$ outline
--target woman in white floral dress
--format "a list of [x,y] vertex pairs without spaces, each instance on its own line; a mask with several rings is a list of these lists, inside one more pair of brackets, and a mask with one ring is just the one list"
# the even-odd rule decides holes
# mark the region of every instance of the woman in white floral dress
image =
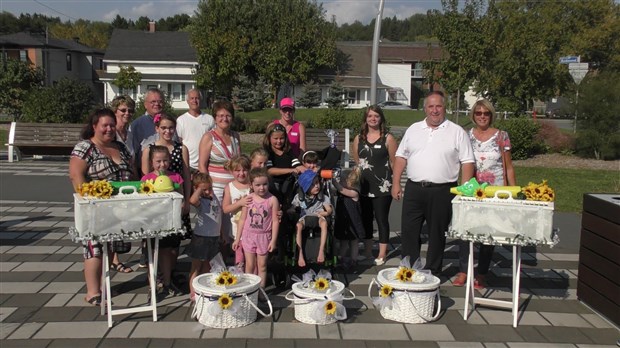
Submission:
[[[481,183],[485,182],[492,186],[516,185],[515,174],[511,159],[511,146],[508,134],[491,126],[495,116],[495,110],[492,104],[486,99],[481,99],[474,104],[470,112],[470,118],[476,126],[469,131],[470,140],[474,151],[476,169],[475,173],[477,181]],[[485,277],[488,272],[494,249],[493,245],[479,245],[479,252],[477,272],[474,281],[474,288],[481,289],[485,287]],[[466,274],[469,252],[469,242],[461,242],[459,246],[459,266],[460,270],[453,282],[453,286],[463,286],[466,281]]]
[[373,218],[377,222],[379,237],[379,253],[375,261],[375,265],[381,265],[385,263],[390,231],[388,217],[392,200],[391,193],[392,171],[397,145],[395,138],[387,132],[385,119],[383,112],[378,105],[369,106],[363,116],[361,131],[354,139],[352,154],[355,161],[361,170],[361,201],[363,222],[366,233],[365,240],[365,251],[362,258],[372,258],[373,232]]

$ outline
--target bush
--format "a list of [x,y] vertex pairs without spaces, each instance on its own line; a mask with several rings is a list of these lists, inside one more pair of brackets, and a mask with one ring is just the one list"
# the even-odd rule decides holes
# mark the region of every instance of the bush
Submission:
[[24,104],[22,120],[26,122],[49,123],[83,123],[86,117],[93,107],[94,94],[88,85],[79,81],[66,78],[62,78],[54,86],[36,89],[31,91]]
[[352,112],[348,112],[343,109],[327,109],[312,121],[309,126],[313,128],[335,129],[348,128],[355,133],[359,131],[360,125],[361,113]]
[[601,136],[598,131],[591,129],[579,131],[576,143],[576,154],[582,157],[606,160],[615,160],[620,158],[620,135],[618,134],[609,135],[605,142],[601,141]]
[[540,153],[544,153],[544,144],[537,140],[537,135],[541,127],[540,123],[536,122],[524,117],[522,118],[513,118],[505,120],[498,120],[495,127],[508,132],[511,142],[512,147],[511,154],[513,160],[523,160]]
[[575,137],[569,134],[563,132],[555,125],[549,122],[540,122],[541,126],[536,137],[536,142],[542,143],[548,152],[567,154],[573,153],[575,149]]

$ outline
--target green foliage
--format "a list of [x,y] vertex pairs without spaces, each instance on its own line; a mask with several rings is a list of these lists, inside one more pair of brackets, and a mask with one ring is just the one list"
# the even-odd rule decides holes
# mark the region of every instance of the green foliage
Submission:
[[257,0],[252,2],[243,0],[201,0],[190,28],[192,45],[196,48],[199,66],[195,74],[198,86],[213,90],[216,95],[230,95],[237,76],[245,75],[251,78],[261,77],[271,86],[274,98],[279,87],[285,83],[296,83],[305,81],[317,74],[320,68],[333,66],[335,53],[334,27],[325,20],[322,6],[313,1],[303,0]]
[[57,23],[50,26],[50,33],[52,37],[60,39],[70,40],[79,39],[79,42],[84,45],[100,49],[105,49],[107,46],[113,29],[109,23],[79,19],[73,22],[68,21],[64,23]]
[[33,90],[29,94],[24,104],[22,121],[45,123],[83,123],[85,118],[93,107],[94,95],[92,91],[88,85],[79,81],[67,78],[63,78],[54,85],[50,87],[45,87]]
[[10,59],[4,60],[0,59],[0,95],[0,112],[5,113],[18,119],[21,115],[25,100],[32,90],[41,85],[44,79],[44,72],[39,68],[34,68],[28,63]]
[[303,86],[302,95],[297,101],[298,105],[308,108],[316,107],[320,105],[321,101],[321,90],[319,85],[315,81],[310,81]]
[[236,106],[245,111],[254,111],[264,109],[268,93],[265,92],[267,88],[264,82],[260,79],[257,81],[253,81],[246,76],[241,76],[238,80],[237,84],[232,91],[232,96],[235,101]]
[[589,157],[615,159],[619,158],[617,152],[618,147],[613,147],[615,141],[617,143],[620,132],[620,73],[610,73],[604,72],[598,75],[586,77],[579,87],[580,93],[577,108],[578,127],[580,134],[577,141],[579,154]]
[[345,89],[337,79],[332,82],[329,88],[328,96],[325,100],[329,108],[334,109],[340,109],[344,108],[345,104],[344,95]]
[[[171,98],[167,93],[163,92],[164,96],[164,101],[163,112],[167,114],[172,115],[179,116],[178,112],[176,112],[172,106]],[[135,115],[137,117],[146,113],[146,109],[144,106],[144,95],[141,95],[136,102],[136,106]]]
[[121,89],[121,93],[124,93],[124,91],[132,90],[137,87],[140,83],[142,79],[142,74],[138,71],[131,65],[126,66],[121,64],[120,69],[112,83]]
[[323,109],[319,115],[311,120],[310,127],[315,128],[336,129],[349,128],[354,134],[359,131],[361,122],[360,122],[363,111],[359,110],[355,112],[348,112],[341,108],[337,108],[335,109]]
[[544,145],[537,139],[537,135],[541,127],[539,123],[535,122],[530,119],[523,117],[518,117],[505,120],[498,120],[495,125],[498,128],[507,132],[508,132],[510,139],[512,148],[511,153],[512,159],[517,160],[523,160],[531,157],[543,151]]

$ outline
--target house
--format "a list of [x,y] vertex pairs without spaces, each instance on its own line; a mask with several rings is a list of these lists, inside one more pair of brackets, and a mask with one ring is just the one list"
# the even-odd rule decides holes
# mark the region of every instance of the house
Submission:
[[78,38],[68,40],[51,38],[46,34],[32,34],[22,32],[0,36],[0,53],[4,59],[14,59],[24,61],[42,69],[45,75],[44,84],[49,87],[59,80],[65,77],[81,81],[89,85],[93,89],[97,103],[103,101],[103,87],[98,78],[96,70],[101,69],[104,51],[81,44]]
[[[381,42],[379,46],[377,73],[377,102],[392,100],[401,102],[417,109],[425,90],[429,90],[431,86],[424,85],[425,77],[425,63],[441,59],[441,49],[437,44],[413,42]],[[329,86],[336,78],[346,90],[345,99],[349,108],[363,108],[370,104],[372,42],[341,41],[337,43],[337,47],[346,59],[343,65],[339,68],[342,72],[338,74],[334,70],[320,73],[322,96],[323,101],[329,96]],[[281,91],[281,95],[300,97],[303,92],[303,86],[289,86],[287,90]]]
[[[103,60],[104,70],[98,75],[105,85],[104,92],[105,101],[109,102],[116,96],[120,94],[128,94],[136,101],[150,88],[159,88],[168,94],[171,98],[172,108],[188,108],[185,100],[187,91],[195,87],[193,72],[198,63],[195,50],[190,44],[189,32],[177,32],[155,31],[155,22],[151,22],[149,31],[139,31],[116,29],[114,30]],[[134,89],[130,91],[121,91],[113,82],[122,66],[132,66],[142,74],[141,83]]]

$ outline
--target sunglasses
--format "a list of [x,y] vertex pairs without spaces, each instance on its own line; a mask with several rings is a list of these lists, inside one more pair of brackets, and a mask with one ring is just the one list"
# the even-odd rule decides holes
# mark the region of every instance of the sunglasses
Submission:
[[124,108],[126,109],[116,109],[122,113],[128,112],[129,113],[134,113],[135,111],[134,109],[130,109]]
[[481,116],[490,117],[492,115],[490,111],[486,111],[482,112],[483,111],[477,111],[473,113],[475,114],[473,115],[477,116]]
[[276,124],[271,131],[271,133],[276,132],[282,132],[286,133],[286,128],[283,126],[279,124]]
[[294,109],[292,108],[282,108],[281,111],[287,113],[287,112],[289,113],[293,113],[294,111]]

